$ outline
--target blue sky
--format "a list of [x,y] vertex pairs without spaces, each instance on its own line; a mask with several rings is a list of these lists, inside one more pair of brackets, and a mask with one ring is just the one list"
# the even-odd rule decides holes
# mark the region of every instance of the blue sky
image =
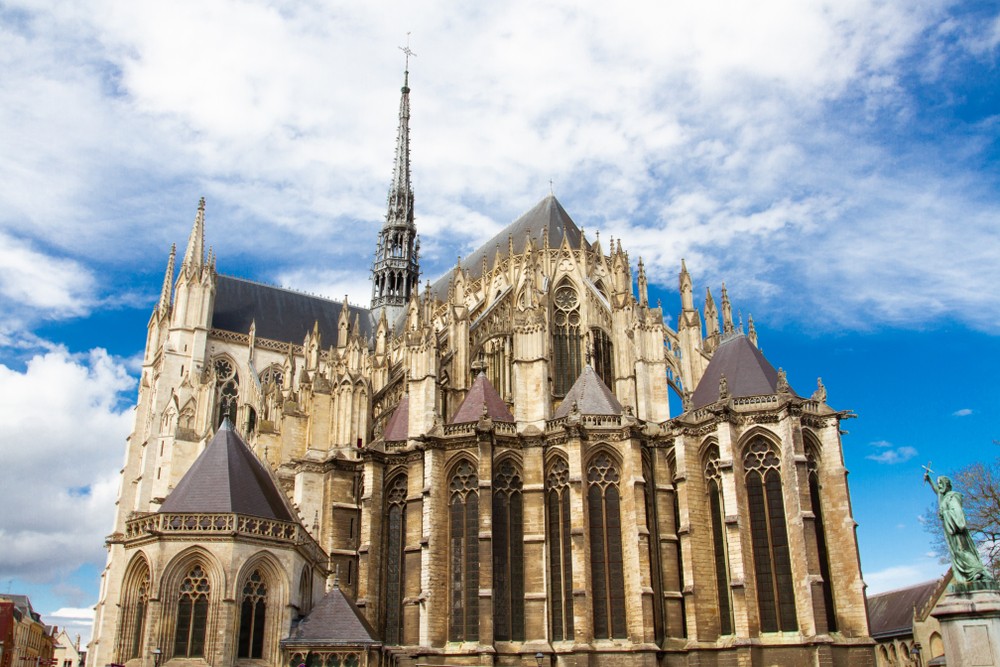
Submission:
[[207,234],[223,272],[362,303],[368,300],[367,270],[390,179],[405,34],[411,31],[412,152],[424,276],[433,278],[546,195],[550,186],[587,235],[620,238],[634,261],[643,256],[656,298],[677,313],[676,273],[684,256],[700,297],[726,280],[735,308],[754,315],[764,352],[805,395],[822,375],[833,407],[857,411],[844,440],[865,579],[873,591],[925,580],[940,572],[918,518],[933,498],[920,481],[920,463],[945,471],[996,454],[1000,307],[1000,75],[1000,19],[993,3],[883,2],[636,3],[512,2],[497,6],[440,1],[425,4],[298,2],[53,3],[11,0],[0,5],[0,350],[0,482],[6,501],[0,515],[0,591],[27,592],[49,621],[82,629],[94,601],[136,387],[137,363],[171,243],[185,243],[199,196],[207,197]]

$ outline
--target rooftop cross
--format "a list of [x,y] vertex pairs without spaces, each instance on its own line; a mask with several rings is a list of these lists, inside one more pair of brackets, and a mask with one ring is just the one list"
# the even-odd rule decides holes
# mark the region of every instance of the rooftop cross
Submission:
[[407,42],[405,47],[402,46],[398,47],[405,55],[405,71],[409,72],[408,71],[408,62],[410,56],[416,57],[417,55],[410,49],[409,44],[409,37],[411,33],[407,31]]

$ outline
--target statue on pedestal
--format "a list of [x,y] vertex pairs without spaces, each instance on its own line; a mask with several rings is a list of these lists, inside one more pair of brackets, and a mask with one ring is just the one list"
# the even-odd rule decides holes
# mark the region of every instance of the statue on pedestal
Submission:
[[962,503],[962,494],[953,490],[950,478],[946,476],[938,476],[936,483],[931,480],[929,468],[925,468],[924,480],[933,487],[938,499],[938,515],[941,521],[952,565],[952,571],[956,582],[961,583],[986,580],[990,578],[982,562],[978,551],[969,531]]

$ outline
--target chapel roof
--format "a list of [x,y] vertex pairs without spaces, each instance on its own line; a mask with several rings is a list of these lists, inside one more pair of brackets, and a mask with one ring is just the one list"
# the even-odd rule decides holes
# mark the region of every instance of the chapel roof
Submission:
[[[245,334],[249,332],[251,323],[255,323],[257,337],[299,345],[317,322],[324,345],[337,344],[339,316],[344,303],[325,298],[225,275],[219,274],[217,280],[211,328]],[[358,316],[361,337],[368,339],[372,331],[368,309],[349,304],[350,326],[354,325],[355,316]]]
[[287,639],[282,640],[282,644],[293,645],[297,644],[314,646],[335,645],[360,645],[379,644],[376,632],[353,602],[335,585],[313,608],[309,614],[300,622]]
[[880,639],[912,634],[915,611],[919,612],[925,607],[941,584],[941,580],[937,579],[904,588],[868,596],[867,601],[871,636],[876,639]]
[[477,421],[484,416],[496,421],[507,422],[514,422],[515,420],[507,405],[484,373],[480,372],[474,381],[465,398],[451,419],[452,424]]
[[[550,247],[560,247],[564,234],[570,247],[576,249],[583,243],[589,248],[589,244],[583,238],[582,232],[554,195],[549,195],[461,261],[461,267],[468,272],[471,279],[478,279],[482,273],[483,259],[491,268],[498,255],[501,259],[508,257],[508,240],[512,241],[514,253],[519,254],[525,250],[526,240],[529,233],[538,248],[543,247],[546,233]],[[454,272],[448,271],[431,286],[432,295],[437,299],[443,301],[447,296],[449,283]]]
[[597,415],[622,415],[622,406],[608,387],[604,384],[591,365],[587,364],[578,378],[567,393],[553,417],[555,419],[567,416],[575,404],[580,414]]
[[284,521],[295,521],[283,496],[271,475],[233,428],[231,422],[226,418],[208,445],[195,461],[160,507],[160,512],[179,513],[233,513]]
[[408,439],[408,414],[409,394],[404,394],[398,405],[389,418],[383,433],[383,440],[390,442],[403,441]]
[[716,402],[719,398],[719,385],[721,377],[725,374],[729,396],[739,397],[775,394],[777,389],[778,373],[759,350],[745,334],[738,334],[721,343],[713,355],[692,397],[693,408],[698,408]]

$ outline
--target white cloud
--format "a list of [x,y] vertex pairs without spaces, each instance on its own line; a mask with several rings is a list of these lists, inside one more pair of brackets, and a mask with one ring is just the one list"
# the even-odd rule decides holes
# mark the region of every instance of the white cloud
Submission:
[[22,373],[0,364],[0,455],[5,463],[0,469],[0,484],[5,490],[5,511],[0,514],[0,540],[5,545],[0,555],[0,577],[15,577],[36,581],[51,581],[85,563],[102,564],[104,555],[103,538],[110,531],[112,519],[108,512],[116,500],[123,443],[132,423],[132,409],[122,406],[123,394],[135,385],[123,366],[100,349],[81,356],[70,355],[65,349],[58,348],[32,358]]
[[881,440],[870,443],[870,446],[874,447],[880,451],[869,455],[865,457],[876,462],[891,465],[905,462],[915,457],[918,453],[916,449],[910,446],[895,446],[887,441]]
[[83,608],[78,608],[64,607],[56,610],[45,615],[47,619],[48,617],[65,622],[66,620],[79,621],[93,621],[95,614],[93,607]]
[[963,417],[968,416],[973,414],[973,410],[969,408],[964,408],[956,411],[952,413],[952,416],[957,417]]
[[27,308],[37,310],[56,317],[66,317],[78,315],[86,311],[91,304],[94,281],[90,271],[76,261],[54,257],[33,249],[28,243],[0,231],[0,301],[10,309]]
[[890,566],[876,571],[866,571],[863,576],[867,587],[867,594],[870,595],[906,587],[938,578],[946,571],[947,567],[937,562],[936,558],[927,557],[915,562]]

